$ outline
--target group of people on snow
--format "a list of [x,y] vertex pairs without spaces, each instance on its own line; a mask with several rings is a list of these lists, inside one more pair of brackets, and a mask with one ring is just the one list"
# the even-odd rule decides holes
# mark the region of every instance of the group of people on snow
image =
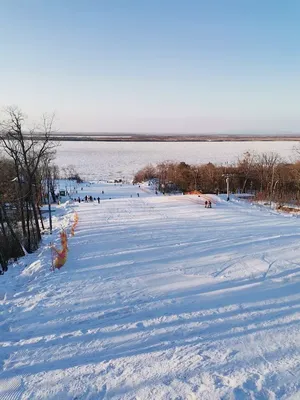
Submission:
[[212,208],[212,204],[210,200],[209,201],[205,201],[205,208]]
[[72,199],[79,202],[80,203],[84,201],[85,202],[92,202],[97,200],[99,205],[101,200],[99,196],[96,198],[94,197],[93,199],[93,196],[88,196],[86,195],[82,200],[79,196],[77,199]]

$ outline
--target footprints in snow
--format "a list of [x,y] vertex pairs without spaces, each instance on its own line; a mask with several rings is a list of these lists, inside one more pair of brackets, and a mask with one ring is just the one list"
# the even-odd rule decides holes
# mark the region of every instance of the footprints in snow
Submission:
[[264,385],[264,381],[262,376],[258,374],[251,374],[247,379],[242,385],[238,387],[233,390],[234,398],[237,400],[251,399],[262,400],[268,400],[273,397],[271,392],[267,389],[263,387]]

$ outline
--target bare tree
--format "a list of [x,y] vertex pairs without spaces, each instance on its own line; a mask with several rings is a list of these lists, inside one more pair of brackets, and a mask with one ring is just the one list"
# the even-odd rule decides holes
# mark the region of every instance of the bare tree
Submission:
[[248,151],[243,154],[243,158],[239,158],[238,161],[237,165],[238,173],[241,179],[243,179],[241,191],[245,193],[248,182],[253,178],[253,173],[255,165],[258,155],[254,152],[252,152]]
[[7,270],[7,263],[9,258],[25,254],[21,242],[21,236],[19,230],[19,211],[17,207],[17,203],[15,185],[13,181],[14,174],[14,165],[10,160],[4,159],[0,159],[0,266],[3,268],[1,273]]
[[3,148],[6,153],[13,161],[15,169],[18,196],[20,205],[22,226],[23,233],[27,238],[28,251],[31,251],[32,240],[30,240],[30,233],[33,225],[31,215],[32,215],[35,229],[32,232],[32,236],[36,236],[35,245],[41,240],[41,231],[39,221],[39,205],[41,196],[38,177],[39,168],[44,160],[51,160],[54,156],[57,143],[51,140],[51,135],[54,116],[49,117],[43,116],[41,124],[27,130],[25,125],[26,121],[26,117],[18,107],[8,107],[5,111],[5,118],[0,124],[0,139]]

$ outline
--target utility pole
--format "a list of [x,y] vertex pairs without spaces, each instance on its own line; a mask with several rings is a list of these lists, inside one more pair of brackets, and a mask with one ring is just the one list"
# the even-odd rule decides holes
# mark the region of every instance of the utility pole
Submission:
[[230,199],[229,194],[229,176],[226,177],[227,189],[227,201],[231,200]]
[[230,199],[230,189],[229,185],[230,181],[230,176],[231,178],[232,174],[223,174],[222,177],[223,175],[226,179],[227,189],[227,201],[231,200]]
[[228,173],[227,174],[228,162],[225,162],[225,173],[221,175],[224,176],[226,178],[227,190],[227,201],[231,200],[230,199],[229,184],[230,175],[231,176],[233,175]]

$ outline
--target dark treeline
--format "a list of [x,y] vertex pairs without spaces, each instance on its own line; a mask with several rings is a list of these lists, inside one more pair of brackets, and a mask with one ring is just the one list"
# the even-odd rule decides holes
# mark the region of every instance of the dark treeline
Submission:
[[155,166],[149,165],[144,168],[137,173],[134,178],[134,183],[145,181],[151,179],[156,178],[158,183],[158,189],[162,192],[180,191],[185,193],[196,190],[205,193],[221,193],[226,191],[226,177],[229,176],[230,182],[230,192],[249,193],[255,194],[256,198],[262,200],[274,201],[280,203],[291,202],[298,203],[300,199],[300,162],[290,163],[284,162],[277,153],[264,153],[246,152],[234,165],[215,165],[211,163],[196,165],[190,165],[184,162],[177,163],[173,162],[163,162]]
[[[43,220],[40,207],[50,192],[55,199],[55,188],[54,183],[58,175],[58,168],[52,164],[55,154],[56,142],[50,141],[53,118],[44,117],[40,125],[29,131],[25,127],[26,120],[24,115],[18,108],[12,107],[6,110],[5,118],[0,124],[0,143],[1,147],[0,168],[0,259],[1,273],[7,270],[8,260],[24,255],[26,252],[30,253],[37,249],[44,227]],[[39,140],[35,139],[38,131]],[[23,136],[26,131],[26,138]]]

